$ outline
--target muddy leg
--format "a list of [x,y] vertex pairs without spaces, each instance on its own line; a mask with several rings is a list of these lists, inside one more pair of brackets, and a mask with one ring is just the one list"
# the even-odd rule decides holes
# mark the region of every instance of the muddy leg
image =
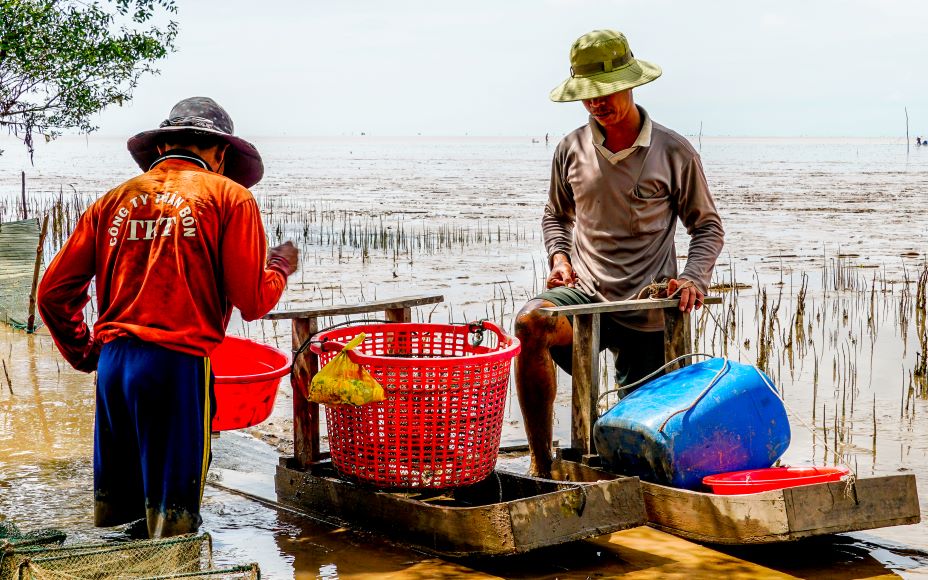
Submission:
[[515,332],[521,342],[522,350],[515,363],[516,387],[524,421],[530,452],[530,474],[549,478],[552,460],[551,453],[553,422],[553,406],[556,394],[556,380],[555,367],[549,349],[554,346],[568,346],[572,344],[572,327],[567,317],[549,317],[537,312],[538,308],[555,306],[550,301],[536,299],[528,302],[518,314],[515,323]]

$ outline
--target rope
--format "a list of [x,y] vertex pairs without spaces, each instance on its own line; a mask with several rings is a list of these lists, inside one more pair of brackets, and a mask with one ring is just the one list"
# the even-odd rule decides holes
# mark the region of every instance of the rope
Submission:
[[602,393],[597,399],[597,406],[603,398],[610,394],[619,392],[619,391],[631,389],[641,384],[658,375],[667,368],[683,359],[699,356],[713,358],[712,355],[704,353],[692,353],[679,356],[663,365],[654,371],[642,378],[632,383]]
[[730,363],[727,358],[723,358],[723,363],[720,369],[713,378],[708,385],[696,398],[690,405],[671,414],[664,420],[659,429],[660,434],[664,434],[664,428],[671,418],[679,414],[684,413],[694,408],[708,393],[711,388],[715,386],[726,370],[730,369]]
[[313,337],[321,333],[342,327],[349,326],[354,324],[371,323],[382,323],[391,324],[397,322],[381,319],[359,319],[361,320],[348,321],[333,325],[317,331],[314,335],[306,339],[297,349],[293,350],[294,358],[302,353],[312,344],[322,344],[328,341],[328,339],[318,340],[313,340]]

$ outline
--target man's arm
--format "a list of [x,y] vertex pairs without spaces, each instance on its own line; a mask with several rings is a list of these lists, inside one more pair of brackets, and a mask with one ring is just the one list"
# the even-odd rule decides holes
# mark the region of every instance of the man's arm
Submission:
[[296,270],[296,249],[286,245],[277,248],[268,256],[264,229],[257,204],[254,199],[249,199],[235,206],[225,226],[220,253],[223,275],[224,291],[231,301],[241,312],[244,320],[249,321],[257,319],[269,312],[277,303],[286,287],[287,277]]
[[691,238],[685,267],[679,278],[691,281],[703,296],[708,290],[714,266],[724,244],[724,230],[709,189],[699,157],[695,155],[683,170],[678,195],[678,214]]
[[545,207],[542,222],[542,232],[551,271],[547,281],[548,288],[559,286],[573,287],[576,281],[570,262],[573,230],[575,218],[575,205],[572,191],[569,184],[563,176],[564,172],[563,154],[560,147],[555,152],[552,163],[548,202]]
[[96,369],[101,345],[95,343],[90,329],[84,320],[83,309],[90,299],[88,292],[90,283],[95,274],[96,221],[93,214],[96,206],[92,206],[80,218],[71,236],[49,265],[38,288],[37,304],[41,317],[64,358],[77,370],[91,372]]

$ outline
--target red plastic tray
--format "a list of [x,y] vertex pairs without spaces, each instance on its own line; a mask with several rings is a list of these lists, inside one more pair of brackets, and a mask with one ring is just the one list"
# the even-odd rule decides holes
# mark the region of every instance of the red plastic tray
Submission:
[[240,429],[255,425],[267,419],[273,408],[280,379],[290,372],[291,362],[289,354],[272,347],[242,338],[228,336],[210,355],[211,364],[215,378],[215,391],[217,411],[212,423],[212,431]]
[[713,493],[722,495],[749,494],[804,485],[837,481],[848,475],[850,471],[844,467],[810,467],[777,467],[724,473],[703,477],[703,484],[709,486]]

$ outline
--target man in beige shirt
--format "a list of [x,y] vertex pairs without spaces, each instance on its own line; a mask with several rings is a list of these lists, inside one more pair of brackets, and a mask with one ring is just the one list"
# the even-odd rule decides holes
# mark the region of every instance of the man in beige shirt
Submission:
[[[652,282],[668,281],[668,290],[681,298],[680,310],[687,312],[700,307],[723,243],[724,232],[707,185],[698,154],[685,138],[652,121],[645,110],[634,103],[632,89],[660,77],[660,67],[634,57],[623,34],[609,30],[596,30],[579,38],[571,48],[571,77],[551,92],[552,101],[581,101],[590,114],[589,122],[563,138],[554,152],[549,197],[541,224],[551,268],[546,291],[527,303],[516,317],[516,333],[522,342],[522,351],[516,363],[516,384],[531,452],[530,473],[543,476],[550,474],[553,404],[557,389],[554,362],[570,371],[572,332],[570,319],[545,317],[536,312],[538,308],[630,299]],[[616,382],[629,385],[662,366],[663,360],[663,323],[661,311],[647,311],[603,318],[600,344],[616,353]],[[678,217],[691,237],[686,265],[678,276],[674,237]]]

